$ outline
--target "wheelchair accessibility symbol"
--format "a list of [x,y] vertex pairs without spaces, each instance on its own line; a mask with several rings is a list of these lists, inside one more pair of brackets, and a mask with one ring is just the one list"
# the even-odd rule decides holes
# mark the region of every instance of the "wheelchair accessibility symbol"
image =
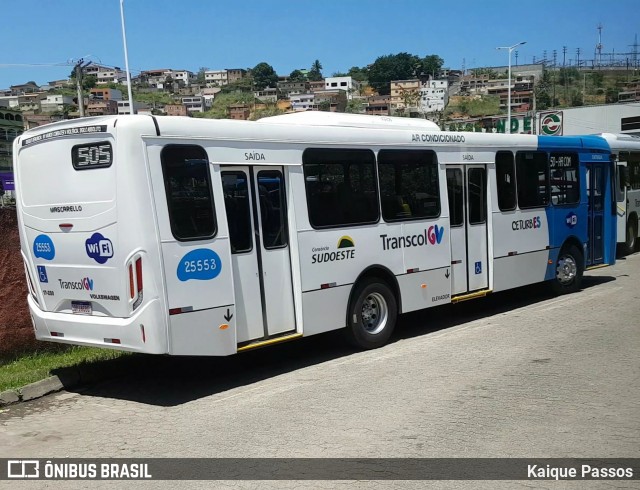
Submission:
[[482,272],[482,263],[480,262],[475,262],[475,274],[481,274]]

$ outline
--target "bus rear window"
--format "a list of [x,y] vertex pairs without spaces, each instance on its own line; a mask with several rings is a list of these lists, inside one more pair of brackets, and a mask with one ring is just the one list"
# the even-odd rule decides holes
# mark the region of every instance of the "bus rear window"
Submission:
[[161,159],[171,230],[176,240],[185,241],[212,238],[217,232],[208,159],[205,150],[201,147],[193,145],[169,145],[162,149]]

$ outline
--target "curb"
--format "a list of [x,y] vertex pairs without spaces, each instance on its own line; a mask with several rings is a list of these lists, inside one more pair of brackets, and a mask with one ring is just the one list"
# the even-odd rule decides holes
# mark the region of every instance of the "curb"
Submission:
[[50,377],[27,385],[19,389],[12,389],[0,392],[0,407],[9,405],[23,401],[26,401],[41,397],[61,390],[65,388],[62,382],[58,376],[56,375]]
[[20,388],[10,389],[0,393],[0,408],[18,403],[32,400],[53,393],[66,389],[71,389],[80,386],[98,382],[110,379],[126,373],[127,367],[127,362],[121,358],[122,362],[115,358],[106,369],[104,364],[97,364],[63,368],[54,370],[58,373],[42,380],[37,381]]

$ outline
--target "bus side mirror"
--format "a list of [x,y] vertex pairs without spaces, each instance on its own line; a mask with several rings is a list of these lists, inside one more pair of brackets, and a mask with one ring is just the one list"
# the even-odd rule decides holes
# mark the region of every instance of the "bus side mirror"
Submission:
[[621,184],[625,187],[630,187],[629,168],[625,166],[621,166],[620,168],[619,166],[620,172],[620,176]]

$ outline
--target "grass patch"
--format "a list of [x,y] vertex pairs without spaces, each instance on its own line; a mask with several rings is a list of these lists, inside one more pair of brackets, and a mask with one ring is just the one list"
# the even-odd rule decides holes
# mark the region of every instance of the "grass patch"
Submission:
[[10,360],[0,359],[0,392],[9,389],[20,388],[30,383],[44,379],[52,375],[52,371],[57,369],[119,358],[129,353],[121,351],[88,347],[74,346],[67,349],[55,352],[49,351],[37,352],[23,355]]

